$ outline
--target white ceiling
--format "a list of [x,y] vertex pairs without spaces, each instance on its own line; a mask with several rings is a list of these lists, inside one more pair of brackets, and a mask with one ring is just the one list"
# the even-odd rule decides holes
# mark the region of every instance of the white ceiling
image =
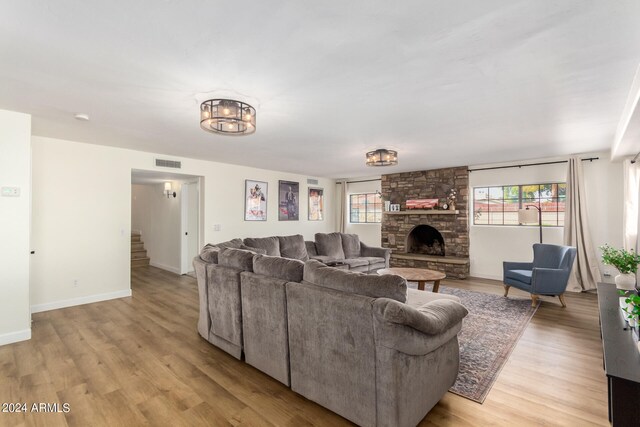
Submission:
[[[14,0],[0,2],[0,108],[32,113],[34,134],[134,149],[321,176],[342,177],[552,156],[609,149],[640,57],[640,2],[636,0],[424,1],[256,1],[92,1],[70,0],[53,2]],[[199,129],[198,102],[208,96],[245,100],[257,108],[257,133],[246,137],[220,137]],[[400,166],[373,170],[364,165],[364,152],[381,146],[399,150]],[[73,120],[76,112],[89,113],[91,122]]]

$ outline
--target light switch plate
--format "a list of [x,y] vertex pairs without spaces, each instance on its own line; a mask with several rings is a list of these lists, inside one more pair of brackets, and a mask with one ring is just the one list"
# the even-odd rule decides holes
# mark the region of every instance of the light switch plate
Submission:
[[2,197],[19,197],[20,195],[20,187],[2,187],[1,190]]

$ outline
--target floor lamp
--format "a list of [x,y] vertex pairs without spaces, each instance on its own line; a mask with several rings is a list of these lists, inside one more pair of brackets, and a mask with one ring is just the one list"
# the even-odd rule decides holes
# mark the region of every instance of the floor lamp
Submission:
[[[541,215],[542,213],[541,208],[535,205],[528,205],[523,209],[518,209],[518,222],[521,224],[530,224],[538,222],[539,226],[540,239],[540,243],[542,243],[542,219]],[[536,208],[538,212],[536,212],[529,207]]]

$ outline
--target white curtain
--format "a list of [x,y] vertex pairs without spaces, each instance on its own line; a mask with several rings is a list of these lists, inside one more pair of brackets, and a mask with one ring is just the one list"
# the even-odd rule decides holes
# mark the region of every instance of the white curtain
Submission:
[[637,163],[631,163],[630,159],[623,161],[623,166],[624,180],[623,184],[624,196],[623,225],[623,243],[624,249],[637,251],[638,247],[638,233],[639,207],[638,203],[640,190],[640,165]]
[[595,289],[597,282],[602,281],[598,261],[593,246],[589,227],[582,169],[582,161],[577,157],[571,157],[568,162],[567,188],[564,233],[564,244],[577,247],[577,254],[567,290],[577,292]]
[[345,231],[347,211],[346,197],[347,193],[347,185],[348,185],[346,180],[341,180],[343,181],[338,181],[338,195],[339,199],[338,212],[339,215],[338,220],[338,231],[344,233]]

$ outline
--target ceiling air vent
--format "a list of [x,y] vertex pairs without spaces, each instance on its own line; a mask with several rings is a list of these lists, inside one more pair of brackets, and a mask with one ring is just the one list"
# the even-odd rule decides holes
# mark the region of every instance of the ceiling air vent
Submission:
[[179,161],[160,159],[155,159],[155,165],[158,167],[172,168],[179,169],[181,168],[181,162]]
[[312,185],[318,185],[318,179],[312,179],[308,178],[307,180],[307,184]]

